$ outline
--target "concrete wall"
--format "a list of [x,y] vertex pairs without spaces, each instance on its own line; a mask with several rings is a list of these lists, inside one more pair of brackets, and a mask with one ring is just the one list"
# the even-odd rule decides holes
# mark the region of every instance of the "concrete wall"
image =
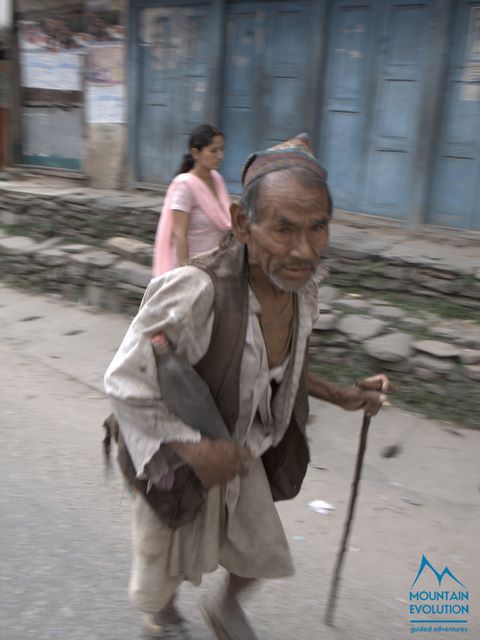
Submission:
[[1,0],[0,5],[0,29],[11,26],[11,0]]
[[124,164],[127,132],[125,124],[88,124],[86,128],[86,139],[84,171],[89,177],[89,185],[96,188],[115,189],[123,186],[124,178]]

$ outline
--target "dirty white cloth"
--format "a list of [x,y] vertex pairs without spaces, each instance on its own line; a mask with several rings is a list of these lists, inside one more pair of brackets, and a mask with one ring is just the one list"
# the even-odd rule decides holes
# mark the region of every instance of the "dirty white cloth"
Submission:
[[183,580],[188,580],[197,585],[201,582],[202,574],[216,570],[219,565],[239,576],[262,579],[286,577],[294,572],[287,540],[271,495],[270,489],[261,460],[252,458],[249,465],[249,474],[244,477],[238,477],[225,485],[212,488],[200,513],[195,520],[173,532],[165,526],[140,494],[135,495],[133,505],[133,563],[129,589],[130,598],[138,608],[147,613],[154,613],[165,606]]
[[[249,475],[210,490],[200,513],[193,522],[173,532],[164,526],[140,494],[134,498],[133,536],[134,559],[130,589],[131,596],[141,609],[152,614],[166,603],[182,580],[187,579],[198,584],[203,573],[212,571],[220,564],[232,572],[245,577],[270,578],[291,575],[292,566],[288,545],[273,500],[260,456],[270,447],[281,440],[290,421],[303,364],[307,340],[317,314],[317,284],[312,281],[297,296],[297,313],[293,347],[283,366],[270,370],[265,346],[258,319],[260,305],[250,289],[248,322],[240,373],[240,410],[234,433],[235,440],[248,446],[253,454]],[[153,335],[163,331],[179,354],[195,365],[207,352],[212,331],[214,290],[210,277],[203,271],[190,265],[167,273],[151,282],[141,306],[105,376],[105,385],[138,476],[142,476],[146,465],[155,454],[152,481],[161,482],[172,472],[161,445],[173,441],[198,441],[199,434],[170,414],[163,403],[157,381],[155,360],[150,340]],[[272,399],[271,380],[280,385]]]
[[[142,477],[146,465],[156,453],[152,472],[154,481],[159,481],[169,470],[168,462],[162,454],[161,445],[173,441],[199,441],[199,434],[170,413],[163,402],[157,380],[155,359],[150,338],[161,331],[167,336],[177,353],[194,365],[206,354],[212,332],[214,288],[210,278],[204,271],[192,266],[184,266],[152,280],[147,290],[139,312],[129,329],[105,376],[105,389],[111,401],[125,441],[138,475]],[[313,281],[298,293],[295,344],[291,354],[283,366],[269,371],[267,354],[258,319],[261,308],[252,291],[249,292],[249,309],[247,329],[240,374],[240,411],[234,434],[237,441],[250,447],[254,455],[258,457],[281,440],[289,423],[298,387],[307,341],[317,314],[317,285]],[[273,399],[270,382],[274,379],[280,383]]]

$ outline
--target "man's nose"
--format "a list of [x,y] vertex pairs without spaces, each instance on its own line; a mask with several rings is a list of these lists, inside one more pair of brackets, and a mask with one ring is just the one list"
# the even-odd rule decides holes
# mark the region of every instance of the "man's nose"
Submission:
[[307,236],[305,233],[301,233],[297,238],[291,252],[292,256],[302,260],[309,261],[315,258],[315,253]]

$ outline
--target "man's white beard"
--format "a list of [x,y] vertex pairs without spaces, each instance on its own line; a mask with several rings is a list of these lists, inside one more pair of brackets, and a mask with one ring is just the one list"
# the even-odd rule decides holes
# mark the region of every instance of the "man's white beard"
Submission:
[[301,289],[304,285],[303,285],[299,287],[289,287],[284,284],[278,277],[273,274],[269,272],[268,275],[269,280],[274,284],[274,286],[281,290],[285,292],[293,293]]

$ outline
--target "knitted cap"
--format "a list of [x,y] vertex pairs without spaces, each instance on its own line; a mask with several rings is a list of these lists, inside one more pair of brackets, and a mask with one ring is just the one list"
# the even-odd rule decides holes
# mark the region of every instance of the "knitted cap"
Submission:
[[241,173],[242,185],[245,187],[254,180],[270,172],[293,167],[304,167],[317,174],[326,182],[327,178],[327,172],[323,169],[314,155],[308,137],[307,133],[302,133],[287,141],[262,151],[256,152],[249,156],[243,166]]

